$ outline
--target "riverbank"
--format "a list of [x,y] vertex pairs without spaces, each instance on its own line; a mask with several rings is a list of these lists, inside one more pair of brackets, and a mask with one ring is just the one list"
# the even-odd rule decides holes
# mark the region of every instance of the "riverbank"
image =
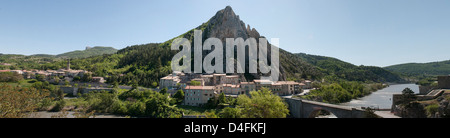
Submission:
[[369,107],[383,109],[390,109],[392,105],[392,95],[395,94],[401,94],[401,91],[406,88],[410,88],[412,90],[416,93],[418,93],[419,89],[418,85],[414,84],[393,84],[388,87],[387,87],[371,93],[371,94],[360,98],[354,99],[348,102],[343,103],[339,104],[342,105],[356,107]]
[[371,93],[384,88],[388,87],[389,85],[381,83],[375,83],[365,84],[360,82],[352,81],[340,81],[342,82],[338,82],[329,84],[321,84],[319,88],[314,90],[311,90],[307,95],[299,96],[295,96],[298,97],[314,101],[329,103],[333,104],[337,104],[352,101],[350,100],[355,99],[363,97],[371,94]]

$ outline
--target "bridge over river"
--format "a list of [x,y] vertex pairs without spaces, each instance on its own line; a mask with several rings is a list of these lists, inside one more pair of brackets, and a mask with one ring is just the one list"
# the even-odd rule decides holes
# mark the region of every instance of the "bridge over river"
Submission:
[[312,101],[301,99],[289,98],[285,98],[285,101],[288,103],[290,112],[291,112],[291,116],[295,118],[313,118],[319,111],[324,110],[329,112],[335,115],[336,117],[341,118],[363,118],[366,112],[362,109],[357,108],[353,108],[348,106],[337,105],[319,102]]
[[[366,111],[364,109],[353,107],[348,106],[331,104],[307,100],[294,98],[284,98],[287,103],[288,103],[291,116],[295,118],[312,118],[316,117],[317,113],[320,111],[324,110],[329,112],[335,115],[336,117],[341,118],[362,118],[366,115]],[[387,111],[379,110],[380,111],[375,111],[375,114],[382,118],[399,118],[389,113],[391,111]]]

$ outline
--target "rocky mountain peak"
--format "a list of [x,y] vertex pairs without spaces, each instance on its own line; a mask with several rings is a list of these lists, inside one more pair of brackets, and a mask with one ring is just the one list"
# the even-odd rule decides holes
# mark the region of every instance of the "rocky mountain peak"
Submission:
[[204,38],[214,37],[218,38],[224,41],[225,41],[225,38],[234,38],[241,37],[244,39],[246,39],[250,37],[259,38],[260,36],[258,32],[254,28],[250,28],[250,25],[246,25],[242,20],[241,21],[238,15],[237,16],[231,7],[232,6],[227,6],[226,8],[219,11],[209,20],[208,25],[204,33]]

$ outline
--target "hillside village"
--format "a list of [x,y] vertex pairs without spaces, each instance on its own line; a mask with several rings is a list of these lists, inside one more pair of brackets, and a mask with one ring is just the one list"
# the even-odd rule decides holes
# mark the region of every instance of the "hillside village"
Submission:
[[[261,80],[257,79],[252,81],[242,81],[245,80],[243,75],[211,74],[187,74],[179,72],[175,72],[160,79],[159,88],[160,90],[166,88],[171,95],[175,94],[177,90],[182,89],[185,93],[185,97],[183,103],[184,105],[197,106],[201,106],[207,103],[210,98],[219,96],[222,93],[230,97],[237,97],[238,95],[245,94],[249,95],[249,92],[259,90],[263,87],[267,88],[277,95],[282,96],[300,94],[305,89],[311,89],[311,80],[305,80],[301,82],[289,81],[280,81],[274,82],[267,80]],[[72,70],[70,67],[70,60],[68,60],[66,69],[50,70],[0,70],[0,72],[13,72],[22,75],[24,79],[35,79],[48,82],[54,84],[61,85],[60,87],[66,94],[77,95],[77,92],[87,93],[91,91],[99,91],[101,90],[112,91],[108,84],[105,84],[105,78],[101,77],[90,77],[88,83],[89,87],[81,88],[84,90],[77,90],[80,88],[67,85],[78,83],[85,77],[91,74],[89,71],[83,70]],[[191,82],[196,82],[199,84],[194,84]]]
[[183,104],[187,105],[196,106],[201,106],[207,103],[209,99],[222,93],[228,96],[233,97],[237,97],[238,95],[245,94],[249,95],[250,90],[251,91],[259,90],[263,87],[267,88],[277,95],[281,96],[299,94],[305,89],[311,89],[311,81],[307,80],[300,83],[293,81],[280,81],[274,82],[267,80],[261,80],[257,79],[252,81],[242,81],[243,75],[212,74],[186,74],[179,72],[175,72],[160,79],[160,89],[167,88],[169,93],[174,94],[178,89],[182,89],[185,93],[185,98]]
[[74,84],[74,86],[78,86],[79,84],[83,84],[88,87],[83,88],[80,92],[85,93],[95,90],[99,91],[102,90],[110,91],[111,89],[108,84],[105,84],[106,80],[102,77],[92,77],[91,72],[84,70],[72,70],[70,67],[70,61],[68,61],[66,69],[50,70],[35,70],[37,69],[29,70],[0,70],[0,72],[9,72],[16,73],[23,76],[24,79],[35,79],[41,81],[46,81],[53,84],[59,85],[63,92],[69,94],[76,95],[79,89],[68,84]]

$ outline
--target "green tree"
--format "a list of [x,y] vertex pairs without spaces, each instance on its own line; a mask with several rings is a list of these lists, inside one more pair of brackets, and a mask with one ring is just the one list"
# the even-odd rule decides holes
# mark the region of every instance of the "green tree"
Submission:
[[38,74],[37,73],[36,78],[38,81],[45,81],[45,76]]
[[55,105],[50,111],[54,112],[58,112],[62,110],[65,106],[66,104],[65,100],[62,100],[58,101]]
[[156,88],[158,85],[159,84],[155,81],[151,83],[152,88]]
[[241,116],[241,109],[239,108],[235,108],[227,107],[223,109],[219,114],[220,117],[223,118],[240,118]]
[[219,98],[218,96],[218,100],[219,104],[226,104],[227,103],[227,99],[224,93],[220,93]]
[[415,100],[416,99],[416,95],[414,94],[414,90],[413,92],[410,88],[406,88],[403,90],[402,91],[401,104],[409,104],[410,102]]
[[64,83],[65,86],[69,86],[69,81],[65,80]]
[[173,98],[177,99],[177,103],[181,103],[184,99],[185,95],[183,91],[183,90],[180,89],[178,90],[177,91],[173,97]]
[[237,99],[236,108],[239,108],[241,113],[239,117],[246,118],[285,118],[289,113],[288,107],[286,103],[278,96],[274,95],[271,91],[265,88],[262,89],[258,91],[254,91],[250,92],[250,97],[246,95],[239,95]]
[[45,103],[47,107],[49,100],[44,100],[49,94],[48,90],[40,90],[34,87],[26,88],[14,87],[8,84],[0,83],[0,118],[20,118],[25,117],[31,112],[35,111],[35,109],[43,107]]
[[56,76],[55,75],[54,80],[55,84],[59,84],[60,82],[60,78]]
[[119,87],[119,83],[116,81],[113,82],[113,87],[114,89],[118,89]]
[[138,83],[136,79],[135,79],[133,80],[132,81],[132,89],[134,90],[138,89]]
[[75,76],[73,79],[73,81],[80,81],[81,79],[81,77],[79,76]]
[[91,82],[92,80],[92,74],[90,73],[86,73],[82,75],[84,76],[81,77],[81,81],[86,82]]
[[55,100],[63,100],[64,98],[64,93],[62,89],[58,88],[54,88],[52,91],[52,93],[54,93],[56,95]]
[[146,108],[145,112],[146,116],[157,118],[179,118],[182,116],[181,111],[181,110],[173,106],[170,106],[170,98],[167,97],[167,96],[160,93],[154,93],[154,94],[150,100],[146,101]]
[[165,94],[169,91],[168,90],[167,88],[164,88],[159,92],[164,95]]
[[321,84],[320,83],[315,81],[316,82],[312,82],[311,86],[312,88],[316,88],[317,89],[321,87]]

